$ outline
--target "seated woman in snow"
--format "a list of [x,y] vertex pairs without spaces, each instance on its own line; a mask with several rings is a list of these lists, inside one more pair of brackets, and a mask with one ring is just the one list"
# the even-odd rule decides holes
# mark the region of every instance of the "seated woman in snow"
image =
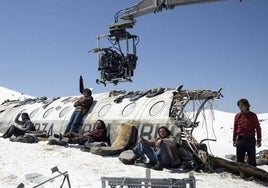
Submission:
[[68,144],[77,144],[82,145],[86,143],[87,142],[99,142],[106,141],[107,137],[105,136],[107,135],[106,126],[103,120],[97,120],[94,127],[95,127],[95,129],[91,131],[85,132],[84,134],[80,134],[75,132],[69,132],[63,136],[60,133],[59,135],[55,134],[54,133],[54,137],[58,138],[62,145]]
[[[20,126],[11,125],[2,136],[4,138],[9,138],[13,136],[13,135],[17,137],[18,136],[22,136],[26,133],[30,133],[34,131],[35,131],[35,127],[32,121],[31,121],[28,113],[20,113],[16,116],[15,120],[16,124]],[[21,116],[22,121],[19,120],[19,117]]]

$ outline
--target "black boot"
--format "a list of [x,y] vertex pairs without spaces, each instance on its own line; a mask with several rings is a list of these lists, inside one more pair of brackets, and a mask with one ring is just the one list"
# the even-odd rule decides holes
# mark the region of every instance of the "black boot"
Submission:
[[49,139],[47,144],[50,145],[54,145],[67,146],[68,144],[68,142],[56,139]]
[[62,140],[63,137],[61,133],[59,134],[55,134],[53,135],[54,137],[60,139],[58,140]]

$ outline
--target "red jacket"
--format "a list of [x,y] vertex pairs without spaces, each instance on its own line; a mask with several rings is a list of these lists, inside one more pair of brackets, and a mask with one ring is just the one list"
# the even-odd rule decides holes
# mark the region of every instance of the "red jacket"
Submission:
[[255,131],[256,129],[257,137],[257,141],[261,141],[261,128],[256,114],[250,111],[246,113],[241,113],[236,114],[234,121],[233,137],[233,141],[237,141],[236,140],[238,136],[249,137],[255,137]]
[[94,140],[95,141],[106,141],[106,129],[95,129],[86,133],[87,135],[92,137]]

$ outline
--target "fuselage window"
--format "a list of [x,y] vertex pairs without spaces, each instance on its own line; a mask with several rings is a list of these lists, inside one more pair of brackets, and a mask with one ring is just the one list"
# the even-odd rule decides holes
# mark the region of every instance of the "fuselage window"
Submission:
[[49,108],[45,113],[44,112],[43,118],[49,117],[48,116],[54,109],[54,107]]
[[38,108],[34,110],[30,113],[30,118],[33,118],[39,110],[39,108]]
[[70,111],[72,107],[70,106],[66,106],[68,107],[63,108],[59,114],[59,118],[63,117],[66,113]]
[[107,113],[111,107],[111,104],[106,104],[108,105],[105,105],[99,110],[98,115],[100,117],[104,116],[106,113],[107,115]]
[[134,108],[135,110],[136,104],[137,103],[131,103],[126,106],[125,107],[122,112],[122,116],[126,116],[130,114],[132,111],[133,113]]
[[159,114],[162,110],[165,104],[165,102],[163,101],[159,101],[157,102],[153,105],[152,106],[150,109],[149,113],[151,116],[155,116]]

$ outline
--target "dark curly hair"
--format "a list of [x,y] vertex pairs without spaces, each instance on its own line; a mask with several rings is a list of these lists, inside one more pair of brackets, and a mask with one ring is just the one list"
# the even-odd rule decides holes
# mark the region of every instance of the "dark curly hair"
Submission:
[[106,125],[104,121],[100,119],[99,118],[96,122],[97,124],[98,121],[101,122],[101,129],[106,129]]
[[170,130],[166,127],[164,126],[162,126],[158,128],[158,136],[159,134],[160,129],[165,129],[166,133],[167,131],[167,135],[168,137],[171,133]]
[[29,114],[24,112],[25,113],[20,114],[23,116],[27,119],[30,120]]
[[243,104],[245,107],[246,105],[247,110],[251,109],[250,108],[250,105],[248,101],[248,100],[243,98],[243,99],[238,100],[237,102],[237,106],[240,106],[238,105]]
[[84,89],[83,92],[85,92],[89,95],[91,96],[92,95],[92,91],[88,88]]

